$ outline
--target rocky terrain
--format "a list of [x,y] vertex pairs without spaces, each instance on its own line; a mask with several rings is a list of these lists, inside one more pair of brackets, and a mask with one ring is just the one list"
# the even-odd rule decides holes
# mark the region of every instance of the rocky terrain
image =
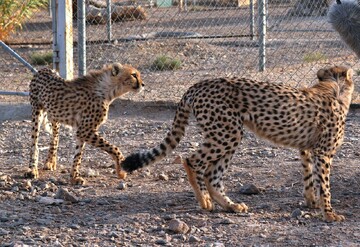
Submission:
[[[273,146],[254,137],[253,133],[247,132],[241,146],[235,155],[230,168],[225,177],[228,194],[234,201],[243,202],[249,206],[249,213],[227,213],[217,206],[214,212],[206,212],[198,206],[181,164],[175,160],[179,155],[183,157],[198,146],[201,140],[193,120],[187,130],[186,136],[172,155],[158,164],[129,175],[125,181],[118,180],[114,173],[112,158],[99,150],[86,145],[81,171],[87,181],[87,186],[72,186],[69,182],[69,171],[75,144],[70,131],[64,128],[61,133],[57,171],[40,171],[40,179],[32,181],[24,179],[23,174],[28,166],[30,125],[28,104],[20,103],[13,107],[12,117],[0,120],[0,246],[178,246],[360,246],[360,202],[359,177],[360,109],[352,109],[347,120],[347,129],[344,144],[334,160],[331,179],[332,203],[335,210],[346,216],[346,221],[338,223],[326,223],[322,221],[318,210],[309,210],[303,206],[302,189],[302,174],[297,151]],[[125,155],[134,151],[151,147],[163,138],[171,123],[174,113],[174,105],[118,100],[112,106],[109,120],[101,129],[101,133],[112,142],[118,145]],[[44,163],[49,135],[44,133],[40,136],[40,163]]]

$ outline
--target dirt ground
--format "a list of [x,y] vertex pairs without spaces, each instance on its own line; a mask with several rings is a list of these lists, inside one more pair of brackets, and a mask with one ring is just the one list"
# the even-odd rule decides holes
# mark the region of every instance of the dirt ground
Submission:
[[[75,143],[70,130],[62,127],[58,157],[58,169],[53,172],[40,170],[40,179],[30,182],[22,177],[29,163],[30,133],[30,108],[27,97],[0,95],[0,247],[15,246],[218,246],[360,246],[360,168],[360,108],[352,108],[348,116],[345,140],[333,163],[331,181],[332,203],[335,210],[347,218],[343,223],[323,223],[318,210],[309,210],[303,206],[302,189],[302,171],[297,151],[274,146],[255,137],[252,133],[248,132],[234,157],[230,168],[225,177],[225,183],[228,195],[236,202],[243,202],[250,207],[249,213],[238,214],[225,212],[218,206],[211,214],[199,208],[182,166],[174,161],[178,155],[184,157],[202,143],[193,120],[186,131],[186,135],[174,153],[158,164],[129,175],[125,182],[115,177],[112,160],[106,153],[86,145],[81,171],[88,183],[84,186],[72,186],[69,182],[69,175]],[[200,79],[218,76],[241,76],[290,84],[297,87],[310,85],[316,81],[316,70],[336,64],[347,65],[355,70],[354,79],[357,91],[354,95],[354,103],[360,103],[358,76],[360,69],[358,61],[348,50],[343,50],[341,42],[332,31],[322,30],[324,18],[286,19],[274,15],[269,21],[268,68],[264,73],[256,71],[258,48],[254,42],[247,40],[216,39],[210,42],[202,40],[164,40],[92,45],[87,50],[88,68],[97,68],[110,61],[134,64],[141,72],[147,89],[139,95],[124,97],[112,105],[108,121],[101,127],[100,132],[110,141],[120,147],[124,155],[151,147],[160,142],[171,125],[177,101],[188,87]],[[32,74],[4,51],[0,50],[0,89],[7,91],[27,91]],[[155,17],[134,27],[134,22],[113,24],[116,37],[168,30],[173,20],[155,25],[168,12],[153,10],[148,14]],[[28,35],[38,36],[47,41],[51,34],[51,23],[34,20],[24,32],[14,36],[14,40],[31,40]],[[181,59],[182,69],[175,71],[151,71],[151,63],[158,54],[164,54]],[[48,51],[51,45],[26,44],[13,47],[26,59],[35,51]],[[188,12],[176,17],[189,19],[176,29],[187,31],[201,19],[197,12]],[[45,161],[49,137],[47,133],[42,133],[40,139],[40,165]],[[106,37],[105,28],[92,26],[88,30],[88,38],[95,41],[99,36]],[[304,63],[304,54],[311,54],[321,50],[328,59]],[[244,194],[242,189],[252,184],[258,189],[258,193],[251,195]],[[224,16],[225,11],[207,12],[203,22],[208,23],[206,18]],[[246,28],[248,24],[242,20],[241,13],[234,10],[235,21]],[[203,29],[195,27],[195,32],[204,33]],[[246,30],[236,26],[234,30]]]
[[[61,133],[57,172],[40,171],[40,179],[29,183],[23,177],[29,158],[30,132],[31,128],[29,118],[30,107],[28,103],[6,104],[0,106],[1,114],[12,108],[12,114],[4,115],[0,127],[0,231],[0,246],[226,246],[360,246],[360,191],[359,181],[360,109],[352,109],[348,115],[345,141],[334,160],[331,179],[332,204],[335,210],[346,216],[346,221],[339,223],[323,223],[317,210],[309,210],[303,206],[302,189],[302,177],[298,154],[295,150],[275,147],[254,137],[252,133],[247,132],[241,146],[235,155],[230,168],[225,177],[227,193],[234,201],[243,202],[249,206],[249,213],[226,213],[218,206],[214,212],[206,212],[198,206],[182,166],[174,161],[177,155],[185,156],[199,144],[201,139],[193,120],[187,129],[185,137],[173,154],[158,164],[130,175],[124,182],[115,177],[112,159],[100,150],[87,146],[82,164],[82,171],[88,182],[86,186],[73,186],[69,184],[69,171],[75,144],[70,131],[64,128]],[[109,119],[100,132],[113,143],[119,146],[125,155],[135,151],[152,147],[162,139],[171,124],[176,104],[123,100],[116,100],[111,108]],[[40,136],[40,163],[44,163],[49,135],[44,133]],[[259,189],[259,194],[246,195],[241,192],[243,187],[251,183]],[[65,191],[70,195],[63,200],[57,199],[59,191]],[[178,228],[173,225],[180,224]]]

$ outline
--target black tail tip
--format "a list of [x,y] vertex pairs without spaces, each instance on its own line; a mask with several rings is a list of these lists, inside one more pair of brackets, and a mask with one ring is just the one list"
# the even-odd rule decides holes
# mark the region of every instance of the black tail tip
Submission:
[[121,166],[122,170],[126,171],[127,172],[131,172],[143,167],[142,160],[141,162],[141,157],[140,153],[134,153],[125,158],[126,159],[122,161]]

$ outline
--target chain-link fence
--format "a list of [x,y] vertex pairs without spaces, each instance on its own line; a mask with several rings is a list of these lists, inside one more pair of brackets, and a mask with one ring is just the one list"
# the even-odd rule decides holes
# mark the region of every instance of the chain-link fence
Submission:
[[[359,65],[353,52],[346,47],[328,22],[326,14],[329,5],[333,1],[319,0],[269,0],[265,2],[264,15],[257,10],[262,1],[252,0],[135,0],[126,1],[86,0],[86,69],[99,68],[104,64],[115,61],[131,64],[140,70],[147,86],[147,91],[140,96],[142,101],[177,101],[184,91],[192,84],[201,79],[223,76],[241,76],[270,81],[287,83],[297,86],[304,86],[316,82],[316,70],[334,64],[340,64],[353,67],[356,72]],[[52,54],[52,24],[51,11],[44,9],[35,13],[33,17],[24,24],[22,29],[11,36],[7,41],[10,46],[36,67],[40,67],[35,55],[46,61],[46,54]],[[9,90],[26,90],[26,80],[32,76],[21,64],[0,49],[0,72]],[[79,65],[77,59],[78,53],[77,1],[73,0],[73,22],[75,75]],[[19,72],[28,74],[18,85]],[[265,43],[260,42],[263,36]],[[266,49],[262,50],[264,44]]]

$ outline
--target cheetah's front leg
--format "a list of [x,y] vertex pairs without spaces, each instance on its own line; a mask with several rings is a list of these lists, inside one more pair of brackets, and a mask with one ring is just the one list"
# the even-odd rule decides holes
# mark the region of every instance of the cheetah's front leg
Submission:
[[78,135],[81,139],[82,140],[92,145],[101,149],[111,155],[115,162],[115,167],[118,178],[123,179],[125,179],[127,174],[123,171],[121,170],[121,166],[120,164],[123,159],[124,161],[124,157],[121,152],[119,148],[114,145],[111,144],[96,132],[88,132],[84,133],[78,133]]
[[83,185],[87,182],[80,176],[80,166],[83,152],[85,144],[85,142],[78,138],[76,144],[75,154],[73,162],[73,164],[70,176],[71,176],[71,184],[82,185]]
[[341,221],[345,220],[345,216],[337,214],[333,211],[331,204],[330,183],[330,169],[332,160],[329,156],[323,155],[319,155],[314,157],[316,175],[315,182],[316,187],[319,200],[319,204],[325,221],[330,222],[337,221]]

